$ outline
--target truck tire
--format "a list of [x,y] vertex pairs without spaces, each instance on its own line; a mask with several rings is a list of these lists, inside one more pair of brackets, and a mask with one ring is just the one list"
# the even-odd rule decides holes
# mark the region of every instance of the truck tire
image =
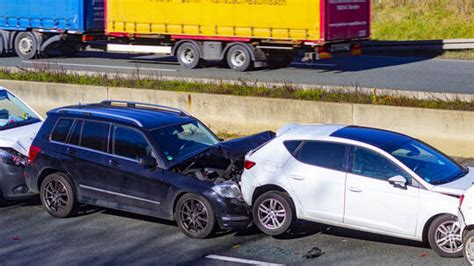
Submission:
[[251,68],[252,60],[251,54],[245,46],[239,44],[235,44],[237,45],[232,46],[227,53],[227,63],[230,68],[237,71],[244,72],[250,69]]
[[457,217],[453,215],[446,214],[438,217],[434,219],[429,228],[428,233],[428,241],[430,246],[436,253],[442,257],[457,258],[462,256],[463,252],[462,238],[461,233],[461,229],[457,223]]
[[29,32],[21,32],[16,36],[14,44],[15,51],[18,56],[23,59],[28,60],[35,58],[38,54],[38,42],[36,38],[33,33]]
[[182,67],[186,68],[187,69],[192,69],[196,68],[200,66],[202,62],[200,52],[197,46],[192,43],[188,42],[187,42],[180,45],[176,53],[178,61]]

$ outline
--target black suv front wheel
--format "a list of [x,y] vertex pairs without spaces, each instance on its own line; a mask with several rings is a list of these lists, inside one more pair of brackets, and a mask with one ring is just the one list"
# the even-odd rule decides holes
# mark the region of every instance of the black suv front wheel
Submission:
[[175,215],[177,223],[186,236],[193,238],[202,239],[209,237],[213,233],[216,221],[215,220],[215,214],[209,201],[202,196],[189,193],[181,197],[176,204]]
[[76,204],[76,198],[75,193],[72,186],[72,182],[65,175],[61,173],[55,173],[50,175],[45,178],[41,185],[40,191],[40,195],[41,201],[43,205],[51,216],[58,218],[65,218],[70,216],[74,213]]

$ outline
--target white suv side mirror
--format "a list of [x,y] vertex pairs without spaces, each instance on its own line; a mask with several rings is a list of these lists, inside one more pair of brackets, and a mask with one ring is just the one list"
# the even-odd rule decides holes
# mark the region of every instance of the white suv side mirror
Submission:
[[397,187],[402,187],[402,188],[406,187],[407,183],[407,179],[400,175],[398,175],[393,177],[388,180],[390,184],[391,184]]

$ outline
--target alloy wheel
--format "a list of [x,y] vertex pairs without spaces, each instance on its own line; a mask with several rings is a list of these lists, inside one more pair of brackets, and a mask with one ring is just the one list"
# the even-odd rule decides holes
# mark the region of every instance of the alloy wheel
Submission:
[[67,206],[69,198],[68,192],[65,186],[61,181],[56,180],[52,180],[47,183],[43,192],[43,195],[46,207],[52,212],[60,212],[64,210]]
[[465,245],[466,245],[465,250],[465,255],[468,262],[472,265],[474,264],[474,237],[470,237],[466,240]]
[[187,199],[182,205],[180,209],[180,219],[184,228],[188,231],[194,233],[198,233],[204,230],[209,222],[209,215],[208,211],[206,207],[200,200],[194,199]]
[[280,228],[285,223],[286,217],[286,211],[282,203],[275,199],[271,198],[266,200],[262,202],[258,208],[258,218],[260,223],[266,228],[271,230],[275,230]]
[[436,230],[435,237],[436,244],[439,248],[445,252],[450,253],[455,253],[461,251],[463,247],[461,232],[461,229],[458,224],[454,221],[446,221],[438,226]]

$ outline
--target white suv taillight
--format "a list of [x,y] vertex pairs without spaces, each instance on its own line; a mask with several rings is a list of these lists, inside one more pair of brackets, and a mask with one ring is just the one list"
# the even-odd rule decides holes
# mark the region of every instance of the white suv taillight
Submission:
[[463,203],[465,196],[463,195],[461,195],[459,201],[459,207],[461,207]]

